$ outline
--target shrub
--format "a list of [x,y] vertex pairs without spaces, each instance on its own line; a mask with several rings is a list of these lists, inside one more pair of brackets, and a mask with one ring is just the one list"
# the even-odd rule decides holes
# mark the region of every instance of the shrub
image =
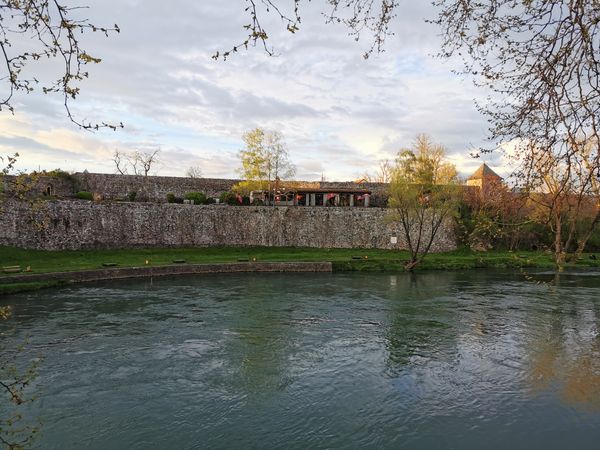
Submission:
[[225,203],[229,205],[237,205],[241,204],[239,202],[236,194],[232,192],[225,192],[221,194],[220,198],[221,202]]
[[250,206],[250,197],[248,196],[243,196],[242,199],[242,205],[248,206],[249,204]]
[[190,192],[186,193],[184,198],[187,200],[192,200],[194,204],[200,205],[206,203],[206,195],[202,192]]
[[169,203],[175,203],[175,195],[172,193],[167,193],[167,197],[166,195],[167,201]]
[[137,192],[133,191],[128,193],[128,198],[130,202],[134,202],[136,198],[137,194]]
[[210,204],[215,204],[216,202],[216,200],[214,198],[210,197],[208,199],[207,197],[205,204],[209,205]]
[[85,191],[79,191],[76,195],[76,196],[78,199],[87,200],[93,200],[93,195],[91,192]]

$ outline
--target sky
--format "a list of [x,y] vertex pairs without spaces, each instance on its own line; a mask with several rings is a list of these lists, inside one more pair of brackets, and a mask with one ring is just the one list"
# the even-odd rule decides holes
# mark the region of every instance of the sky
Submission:
[[[460,68],[460,61],[444,61],[435,57],[440,45],[437,27],[424,21],[436,14],[429,1],[404,2],[392,24],[394,35],[388,38],[384,52],[365,60],[362,55],[371,42],[366,34],[357,43],[342,25],[324,23],[325,1],[314,1],[301,5],[302,24],[298,33],[291,35],[272,13],[262,17],[277,56],[270,57],[259,47],[237,53],[226,61],[211,59],[214,52],[226,50],[245,39],[243,27],[248,21],[245,0],[204,0],[197,2],[180,0],[87,0],[88,8],[75,13],[98,25],[118,24],[121,32],[107,37],[93,33],[81,35],[81,47],[103,62],[86,67],[91,76],[81,84],[81,94],[70,106],[75,117],[94,122],[124,122],[124,129],[92,132],[79,129],[67,119],[60,97],[37,92],[17,95],[13,100],[14,112],[0,111],[0,155],[20,153],[17,170],[39,169],[115,173],[112,153],[160,149],[159,162],[153,166],[152,175],[184,176],[190,166],[199,167],[204,177],[237,178],[243,133],[257,127],[282,132],[298,179],[339,181],[360,179],[366,172],[375,173],[380,160],[393,160],[400,149],[409,147],[417,134],[424,133],[447,148],[448,158],[464,177],[470,175],[484,160],[503,176],[508,170],[501,155],[496,152],[477,159],[470,156],[479,146],[486,146],[487,124],[473,103],[486,95],[468,79],[451,71]],[[44,81],[60,71],[59,63],[42,62],[27,69]],[[15,49],[30,45],[30,40],[14,41]],[[278,0],[282,7],[291,4],[291,0]],[[82,5],[81,1],[70,0],[66,3]]]

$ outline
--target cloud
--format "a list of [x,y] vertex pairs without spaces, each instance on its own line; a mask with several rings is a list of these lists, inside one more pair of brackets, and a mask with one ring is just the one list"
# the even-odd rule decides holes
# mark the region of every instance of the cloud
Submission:
[[143,147],[161,147],[160,174],[181,176],[189,165],[200,165],[205,176],[235,177],[238,151],[242,147],[241,134],[255,126],[282,131],[299,176],[318,180],[323,172],[328,179],[351,179],[364,172],[375,170],[380,159],[392,159],[400,147],[409,145],[416,134],[424,132],[445,145],[461,170],[467,171],[479,163],[468,156],[471,147],[483,144],[487,126],[476,110],[471,99],[481,94],[466,80],[451,74],[449,66],[429,56],[440,48],[436,28],[422,21],[436,12],[426,1],[404,5],[392,25],[395,35],[387,39],[386,52],[364,60],[361,55],[370,44],[366,36],[356,43],[342,26],[324,24],[322,4],[304,3],[302,29],[292,36],[272,14],[262,17],[278,56],[269,58],[258,47],[240,51],[225,62],[210,59],[214,51],[226,49],[245,38],[243,26],[248,20],[244,0],[190,2],[182,0],[106,0],[76,14],[88,15],[96,25],[118,23],[123,32],[107,38],[99,34],[82,35],[82,44],[89,53],[102,59],[102,64],[89,66],[90,78],[81,84],[82,94],[71,106],[77,117],[93,121],[125,122],[124,131],[89,133],[77,129],[67,120],[59,97],[33,94],[16,98],[17,116],[0,115],[0,126],[7,129],[0,141],[0,151],[20,149],[23,167],[41,167],[114,172],[109,157],[116,148],[127,151]]

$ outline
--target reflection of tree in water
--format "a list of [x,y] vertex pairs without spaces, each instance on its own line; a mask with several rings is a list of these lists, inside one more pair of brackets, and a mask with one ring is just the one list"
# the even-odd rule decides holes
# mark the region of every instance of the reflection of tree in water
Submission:
[[391,318],[386,335],[386,346],[389,353],[387,364],[390,370],[394,372],[400,372],[408,365],[414,362],[414,358],[420,358],[431,359],[435,354],[444,353],[444,348],[455,348],[456,332],[454,326],[455,316],[454,311],[440,297],[447,294],[456,274],[452,273],[420,274],[413,274],[396,278],[394,285],[395,294],[392,298],[391,311]]
[[232,362],[238,370],[237,374],[242,389],[249,392],[268,392],[282,389],[289,383],[284,374],[287,366],[285,359],[286,350],[289,344],[290,323],[292,311],[288,303],[279,298],[273,296],[273,292],[285,292],[284,288],[276,285],[278,280],[267,277],[256,277],[246,282],[244,296],[231,303],[232,315],[231,330],[237,333],[238,338],[231,342],[232,348],[226,352],[236,358]]
[[563,402],[573,405],[600,410],[600,329],[600,305],[595,304],[590,307],[590,302],[580,303],[570,299],[561,303],[553,312],[553,317],[543,332],[535,334],[537,338],[530,343],[528,379],[534,392],[556,390]]

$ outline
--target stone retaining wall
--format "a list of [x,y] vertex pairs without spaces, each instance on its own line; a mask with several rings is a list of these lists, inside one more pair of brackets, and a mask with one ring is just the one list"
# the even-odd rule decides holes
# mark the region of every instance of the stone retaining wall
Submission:
[[[97,203],[83,201],[50,201],[35,203],[33,207],[27,202],[6,201],[0,211],[0,244],[24,248],[48,250],[106,248],[246,246],[335,248],[405,248],[406,244],[398,227],[386,220],[388,210],[381,208],[267,207],[215,205],[206,206],[148,203],[108,202]],[[452,224],[448,222],[440,231],[431,251],[447,251],[456,248]],[[392,244],[389,239],[397,235],[398,244]]]
[[108,280],[145,277],[221,273],[237,273],[256,272],[260,273],[277,272],[332,272],[332,262],[250,262],[247,263],[186,264],[150,267],[137,267],[61,272],[0,276],[0,284],[25,282],[48,281],[82,282]]

